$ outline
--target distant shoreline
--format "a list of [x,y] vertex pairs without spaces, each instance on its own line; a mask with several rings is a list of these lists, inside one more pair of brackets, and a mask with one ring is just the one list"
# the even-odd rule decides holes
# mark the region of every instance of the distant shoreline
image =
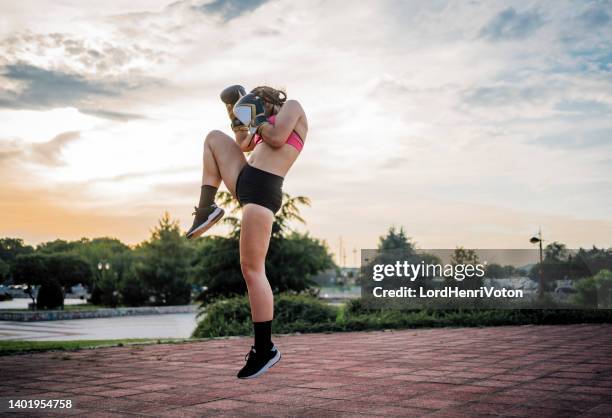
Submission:
[[166,306],[134,307],[102,308],[91,310],[73,311],[55,310],[43,311],[45,310],[34,311],[0,310],[0,321],[32,322],[37,321],[72,320],[82,319],[101,318],[144,315],[157,315],[187,313],[195,313],[198,309],[198,305],[181,305],[179,306]]

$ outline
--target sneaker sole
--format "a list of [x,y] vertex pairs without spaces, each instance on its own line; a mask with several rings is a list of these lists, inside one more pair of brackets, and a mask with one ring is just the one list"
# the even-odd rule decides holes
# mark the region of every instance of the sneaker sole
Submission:
[[221,219],[224,214],[224,209],[218,208],[209,216],[208,220],[201,225],[186,236],[189,240],[190,239],[196,238],[203,234],[209,229],[217,222]]
[[261,375],[267,371],[273,366],[280,361],[281,357],[281,353],[277,348],[277,352],[275,356],[267,362],[265,366],[259,371],[253,375],[246,377],[242,377],[239,379],[251,379],[259,377]]

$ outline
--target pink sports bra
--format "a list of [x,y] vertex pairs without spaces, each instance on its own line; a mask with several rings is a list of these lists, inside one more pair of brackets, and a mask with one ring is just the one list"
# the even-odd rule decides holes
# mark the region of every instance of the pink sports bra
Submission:
[[[303,149],[304,143],[300,136],[293,130],[286,141],[286,144],[293,146],[296,150],[300,151]],[[263,138],[259,135],[256,134],[254,137],[255,145],[256,147],[259,143],[263,142]],[[268,117],[268,123],[274,124],[276,115],[271,115],[273,116]]]

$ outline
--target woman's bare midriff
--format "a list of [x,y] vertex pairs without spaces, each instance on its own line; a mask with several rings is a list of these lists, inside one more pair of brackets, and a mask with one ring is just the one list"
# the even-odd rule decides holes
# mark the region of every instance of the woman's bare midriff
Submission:
[[256,147],[249,159],[249,164],[254,167],[274,174],[285,178],[285,176],[299,155],[299,153],[293,146],[286,144],[278,148],[274,148],[264,142]]
[[[254,167],[274,174],[285,178],[287,173],[298,157],[300,153],[293,146],[286,144],[277,148],[271,146],[264,142],[256,146],[249,159],[249,164]],[[300,120],[295,128],[297,133],[304,141],[306,137],[307,127],[303,120]]]

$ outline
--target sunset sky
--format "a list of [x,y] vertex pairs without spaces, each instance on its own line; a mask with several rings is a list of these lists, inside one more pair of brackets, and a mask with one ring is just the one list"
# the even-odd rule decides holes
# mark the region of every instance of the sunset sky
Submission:
[[345,1],[234,0],[22,1],[0,3],[0,236],[22,237],[30,244],[57,238],[113,236],[131,244],[143,241],[165,210],[187,229],[199,194],[203,137],[212,128],[230,132],[225,109],[217,95],[225,86],[238,83],[250,88],[263,84],[286,88],[289,98],[300,100],[309,118],[310,129],[304,151],[284,182],[287,193],[311,197],[313,205],[303,211],[308,225],[299,228],[327,241],[334,252],[342,235],[352,265],[352,249],[371,248],[390,225],[403,226],[421,248],[529,248],[528,238],[541,226],[545,238],[574,246],[612,246],[612,3],[604,1],[372,1],[349,7]]

